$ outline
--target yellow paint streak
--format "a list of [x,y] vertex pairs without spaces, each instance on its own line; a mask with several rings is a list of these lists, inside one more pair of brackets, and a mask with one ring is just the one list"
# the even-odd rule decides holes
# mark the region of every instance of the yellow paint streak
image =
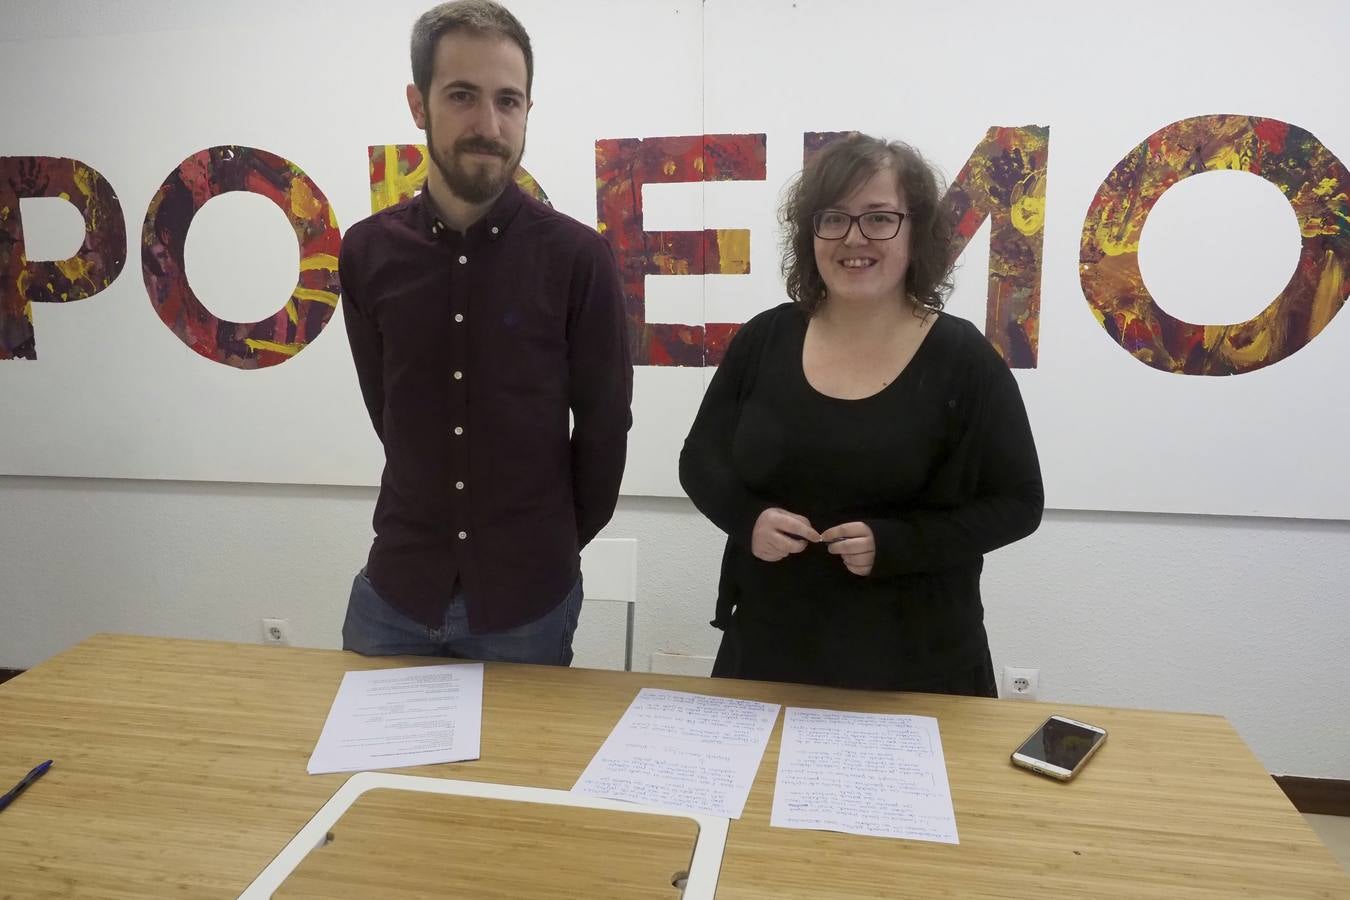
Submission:
[[289,356],[293,356],[303,349],[306,344],[300,343],[281,343],[250,338],[245,340],[245,344],[252,349],[280,353]]
[[1209,171],[1220,170],[1230,170],[1245,171],[1249,169],[1249,159],[1245,157],[1236,146],[1225,145],[1220,147],[1210,156],[1204,162],[1205,169]]
[[534,177],[523,168],[517,168],[514,178],[517,185],[530,196],[541,201],[546,201],[546,195]]
[[677,170],[677,165],[675,161],[671,159],[667,159],[663,165],[663,171],[665,175],[670,176],[674,175]]
[[296,219],[303,221],[308,221],[316,218],[322,208],[322,203],[316,198],[307,181],[301,178],[295,178],[291,183],[290,190],[291,212]]
[[1345,204],[1345,194],[1339,194],[1329,202],[1319,203],[1315,211],[1304,211],[1297,203],[1295,207],[1299,221],[1301,234],[1306,238],[1338,235],[1347,222],[1345,215],[1336,206]]
[[1239,330],[1232,326],[1206,326],[1203,341],[1207,350],[1223,344],[1223,355],[1231,362],[1244,367],[1256,367],[1268,362],[1276,342],[1277,322],[1269,314],[1263,314],[1249,326],[1241,329],[1243,335],[1250,333],[1253,339],[1243,347],[1232,340],[1232,332]]
[[78,191],[86,198],[93,198],[95,189],[95,177],[93,172],[85,166],[75,165],[72,173],[74,182]]
[[293,299],[317,302],[333,307],[336,307],[338,300],[337,295],[330,291],[300,287],[296,287],[292,294]]
[[652,258],[653,263],[662,275],[690,275],[689,260],[672,256],[668,254],[654,254]]
[[294,302],[294,298],[290,298],[285,305],[285,310],[292,324],[298,324],[298,311]]
[[372,169],[371,202],[372,213],[385,209],[413,196],[422,186],[426,179],[428,171],[427,151],[424,146],[420,147],[421,153],[420,161],[413,170],[405,175],[401,172],[397,145],[384,145],[384,165],[385,177],[383,181],[377,182],[373,181],[373,165]]
[[84,280],[88,282],[91,288],[98,288],[90,275],[91,265],[83,258],[77,256],[66,260],[58,261],[54,263],[65,279],[73,285],[78,281]]
[[1310,312],[1310,336],[1318,334],[1339,311],[1346,298],[1345,271],[1335,254],[1329,251],[1326,255]]
[[703,174],[705,170],[705,164],[703,156],[699,156],[694,159],[693,166],[698,173]]
[[318,270],[335,271],[338,267],[338,258],[331,254],[317,253],[303,258],[300,262],[299,268],[301,272]]
[[718,229],[716,233],[719,256],[719,274],[748,274],[750,270],[749,256],[750,252],[750,232],[746,229]]
[[87,230],[91,233],[97,232],[101,226],[101,216],[103,211],[97,203],[93,202],[95,189],[95,176],[92,170],[87,167],[79,165],[73,165],[72,177],[77,189],[86,199],[84,214],[87,221]]
[[1324,198],[1329,198],[1337,187],[1338,183],[1336,179],[1328,177],[1321,180],[1313,189],[1316,196]]
[[1015,185],[1012,193],[1010,215],[1013,226],[1023,235],[1031,236],[1043,230],[1045,218],[1045,180],[1034,173],[1028,175]]
[[1108,220],[1101,223],[1096,231],[1096,241],[1099,248],[1108,256],[1114,257],[1138,252],[1138,236],[1127,223],[1118,224]]

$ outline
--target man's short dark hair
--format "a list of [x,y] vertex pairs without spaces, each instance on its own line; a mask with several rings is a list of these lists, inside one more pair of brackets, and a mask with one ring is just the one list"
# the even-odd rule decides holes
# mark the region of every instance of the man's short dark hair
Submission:
[[533,55],[529,37],[524,27],[515,16],[504,7],[490,0],[454,0],[439,5],[425,12],[415,23],[411,38],[411,61],[414,84],[423,96],[427,96],[433,75],[436,46],[443,35],[458,31],[465,31],[476,35],[500,37],[514,42],[523,52],[527,73],[526,96],[530,95],[533,76]]

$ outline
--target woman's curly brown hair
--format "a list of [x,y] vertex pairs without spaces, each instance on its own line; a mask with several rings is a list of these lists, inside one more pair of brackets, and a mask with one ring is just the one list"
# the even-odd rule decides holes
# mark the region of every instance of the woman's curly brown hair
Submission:
[[815,262],[812,216],[848,197],[881,169],[889,168],[897,173],[901,195],[908,207],[911,243],[905,289],[921,310],[940,311],[951,289],[953,229],[949,210],[941,201],[942,191],[937,174],[917,150],[901,142],[890,142],[854,132],[828,145],[813,157],[790,187],[779,216],[784,228],[782,268],[789,296],[810,315],[816,314],[828,291]]

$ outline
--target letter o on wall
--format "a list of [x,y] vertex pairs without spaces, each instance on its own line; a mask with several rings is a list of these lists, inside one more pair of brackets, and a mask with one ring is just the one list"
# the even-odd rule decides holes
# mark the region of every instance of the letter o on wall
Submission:
[[[1189,375],[1235,375],[1272,365],[1306,346],[1335,316],[1350,293],[1350,207],[1346,204],[1350,181],[1345,165],[1309,131],[1275,119],[1229,115],[1205,115],[1173,122],[1153,134],[1124,157],[1102,183],[1085,217],[1080,248],[1080,282],[1094,314],[1112,339],[1146,365],[1165,371]],[[1149,212],[1168,188],[1193,174],[1226,169],[1250,172],[1276,185],[1293,207],[1302,235],[1301,255],[1287,287],[1261,312],[1243,323],[1218,325],[1192,324],[1172,317],[1153,300],[1143,282],[1138,262],[1139,239]]]
[[[209,360],[242,369],[261,368],[285,362],[314,340],[331,319],[339,296],[337,256],[341,241],[337,220],[324,194],[295,163],[264,150],[241,146],[216,146],[189,156],[168,176],[151,200],[142,232],[142,268],[147,291],[158,316],[185,345]],[[261,321],[244,323],[221,320],[205,307],[189,286],[183,262],[186,237],[193,217],[211,198],[232,191],[249,191],[269,198],[284,211],[300,245],[300,271],[295,289],[280,310]]]

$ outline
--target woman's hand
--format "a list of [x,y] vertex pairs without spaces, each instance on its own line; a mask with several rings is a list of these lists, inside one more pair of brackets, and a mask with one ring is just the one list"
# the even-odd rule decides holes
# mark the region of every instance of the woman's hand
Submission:
[[872,531],[864,522],[850,522],[828,529],[820,535],[820,539],[828,544],[829,553],[841,556],[846,568],[855,575],[865,576],[871,573],[875,560],[875,540]]
[[759,515],[752,532],[751,551],[756,558],[768,562],[780,561],[789,555],[801,552],[810,544],[821,541],[821,536],[806,518],[779,508],[768,508]]

